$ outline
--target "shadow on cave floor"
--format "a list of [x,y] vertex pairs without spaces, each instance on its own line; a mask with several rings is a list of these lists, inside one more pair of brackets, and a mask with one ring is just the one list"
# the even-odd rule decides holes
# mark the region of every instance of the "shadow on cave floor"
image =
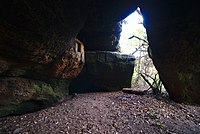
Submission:
[[0,118],[0,133],[11,133],[15,132],[22,133],[35,133],[39,134],[60,133],[72,134],[79,133],[96,133],[121,134],[144,133],[171,133],[191,134],[200,132],[200,107],[181,104],[176,103],[165,98],[156,99],[152,94],[142,95],[137,95],[124,93],[121,91],[115,91],[113,92],[101,92],[91,93],[77,94],[74,96],[69,98],[54,106],[32,113],[22,115],[18,116],[13,116]]

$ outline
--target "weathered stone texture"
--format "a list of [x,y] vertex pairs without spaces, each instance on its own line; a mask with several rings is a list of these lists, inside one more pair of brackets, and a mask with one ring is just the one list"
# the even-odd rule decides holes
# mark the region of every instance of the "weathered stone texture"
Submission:
[[[86,21],[89,8],[89,1],[85,1],[75,0],[71,1],[53,0],[20,0],[18,1],[8,0],[6,1],[0,1],[0,70],[1,82],[0,80],[1,89],[0,100],[8,105],[0,105],[0,116],[17,113],[20,113],[22,104],[29,103],[34,104],[34,107],[38,107],[34,103],[44,97],[47,102],[51,101],[59,91],[55,85],[59,85],[65,95],[69,93],[67,84],[63,90],[62,84],[63,78],[66,84],[68,83],[70,78],[76,77],[81,71],[84,64],[84,55],[83,44],[75,38]],[[41,96],[34,87],[33,83],[39,84],[41,81],[42,85],[41,91],[44,87],[45,92],[42,92]],[[4,111],[8,110],[7,113]]]
[[[54,89],[61,89],[65,92],[69,87],[63,83],[68,83],[70,78],[76,77],[82,70],[84,63],[84,57],[83,42],[86,50],[99,51],[118,51],[117,45],[121,28],[118,22],[124,18],[137,8],[138,4],[141,7],[145,22],[144,23],[147,29],[150,46],[154,63],[168,92],[173,100],[183,102],[200,103],[200,56],[199,52],[200,48],[200,27],[199,6],[196,1],[192,1],[170,0],[166,1],[154,0],[132,1],[128,0],[109,1],[105,0],[97,0],[93,1],[89,0],[5,0],[0,2],[0,84],[0,99],[2,102],[0,106],[0,110],[5,107],[3,102],[7,103],[16,102],[15,108],[31,102],[27,100],[41,98],[50,95],[52,99],[58,90]],[[115,53],[101,52],[92,53],[87,52],[88,62],[83,70],[88,73],[84,75],[85,79],[80,83],[84,83],[89,80],[88,85],[107,90],[116,90],[129,85],[132,74],[134,63],[127,58]],[[42,88],[34,88],[33,84],[34,82],[43,84]],[[38,89],[44,92],[37,94]],[[76,40],[77,36],[83,43]],[[7,112],[11,114],[15,112]],[[51,87],[47,86],[49,83]],[[0,114],[1,116],[6,114]]]
[[0,117],[12,114],[22,114],[28,112],[29,112],[40,109],[44,107],[44,105],[50,104],[56,102],[63,97],[68,94],[68,90],[69,82],[68,80],[64,80],[62,81],[54,79],[55,80],[49,80],[48,82],[44,82],[40,81],[27,79],[16,77],[12,78],[1,78],[0,81],[0,99],[1,97],[0,106]]
[[142,13],[144,14],[145,20],[145,25],[147,29],[151,49],[154,63],[159,72],[161,78],[171,98],[176,101],[181,102],[200,103],[200,78],[200,52],[199,54],[200,46],[200,18],[196,16],[198,16],[199,8],[195,2],[185,1],[174,1],[170,0],[165,2],[157,1],[152,4],[152,1],[144,2]]
[[128,55],[123,55],[117,52],[99,51],[94,51],[96,52],[89,51],[91,52],[86,52],[86,62],[82,73],[76,79],[72,81],[72,83],[70,87],[71,92],[77,92],[98,91],[111,91],[120,90],[124,87],[131,87],[132,73],[133,75],[135,57]]
[[83,26],[87,16],[88,2],[82,2],[78,0],[70,1],[56,1],[52,0],[48,1],[37,1],[39,0],[32,1],[28,1],[24,0],[16,1],[9,0],[7,1],[1,1],[0,4],[0,46],[0,64],[1,66],[0,73],[7,75],[7,72],[11,72],[16,71],[21,75],[27,75],[37,71],[36,77],[40,77],[41,75],[45,78],[50,78],[49,74],[53,74],[52,71],[53,64],[57,63],[60,57],[64,56],[67,51],[72,51],[69,49],[75,49],[76,43],[75,44],[76,36],[80,30]]
[[54,70],[54,75],[57,78],[65,79],[68,78],[75,78],[81,71],[83,67],[84,63],[84,47],[82,42],[80,42],[77,38],[75,48],[72,48],[64,52],[64,53],[59,59],[55,65]]

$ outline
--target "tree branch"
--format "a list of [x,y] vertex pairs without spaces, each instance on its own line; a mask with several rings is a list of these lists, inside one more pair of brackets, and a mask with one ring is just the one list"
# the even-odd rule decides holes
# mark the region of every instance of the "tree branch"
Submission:
[[129,39],[136,38],[145,42],[148,44],[149,42],[144,39],[141,38],[137,36],[134,35],[128,38]]

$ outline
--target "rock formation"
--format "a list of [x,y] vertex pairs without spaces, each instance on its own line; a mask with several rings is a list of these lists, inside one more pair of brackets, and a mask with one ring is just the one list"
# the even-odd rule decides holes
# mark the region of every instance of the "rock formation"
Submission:
[[82,70],[84,63],[84,58],[83,43],[86,51],[118,51],[117,44],[121,31],[119,21],[123,19],[140,6],[145,20],[145,25],[147,29],[153,61],[170,96],[173,100],[181,102],[200,103],[200,56],[199,52],[200,48],[200,21],[198,5],[196,1],[189,1],[171,0],[167,1],[151,0],[134,1],[126,0],[111,1],[101,0],[73,0],[68,1],[58,0],[7,0],[0,2],[0,94],[1,103],[0,104],[0,116],[18,113],[16,112],[24,109],[29,105],[23,105],[28,103],[34,106],[43,103],[50,103],[59,99],[66,95],[71,78],[75,78]]
[[47,0],[41,1],[37,0],[31,1],[22,0],[18,1],[9,0],[0,2],[0,77],[0,116],[3,116],[11,114],[23,113],[37,108],[38,105],[47,104],[58,101],[59,99],[68,94],[68,88],[70,79],[76,77],[81,71],[84,64],[84,52],[82,43],[76,39],[77,34],[83,26],[88,13],[88,3],[77,0],[69,1],[56,1],[52,0],[48,1]]
[[85,53],[86,55],[85,65],[83,70],[79,76],[75,79],[74,79],[70,85],[70,93],[90,92],[103,91],[113,91],[120,90],[125,87],[131,87],[132,73],[133,75],[134,65],[135,60],[134,56],[120,54],[119,52],[99,51],[89,51]]
[[148,33],[150,45],[152,52],[152,58],[157,69],[159,73],[164,85],[170,96],[174,100],[180,102],[200,103],[200,52],[199,54],[200,46],[200,18],[198,14],[199,10],[198,6],[192,1],[181,1],[177,0],[173,1],[172,0],[163,2],[155,0],[155,2],[149,1],[145,1],[142,4],[142,12],[144,16],[145,20],[145,24]]

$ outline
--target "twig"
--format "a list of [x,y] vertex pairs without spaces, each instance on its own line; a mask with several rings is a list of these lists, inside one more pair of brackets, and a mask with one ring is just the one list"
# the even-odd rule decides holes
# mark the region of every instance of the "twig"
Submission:
[[146,44],[144,44],[143,43],[137,48],[136,49],[132,54],[133,55],[138,51],[140,51],[140,48]]
[[143,79],[147,82],[150,87],[151,89],[152,87],[153,93],[157,95],[161,93],[162,85],[160,78],[158,82],[157,83],[156,76],[157,78],[157,74],[155,74],[155,78],[152,77],[146,74],[145,75],[153,80],[153,83],[152,84],[147,80],[143,74],[139,73]]
[[129,39],[136,38],[145,42],[148,44],[149,42],[144,39],[141,38],[137,36],[134,35],[128,38]]
[[141,76],[147,83],[152,89],[154,88],[152,84],[147,80],[143,74],[139,73]]

